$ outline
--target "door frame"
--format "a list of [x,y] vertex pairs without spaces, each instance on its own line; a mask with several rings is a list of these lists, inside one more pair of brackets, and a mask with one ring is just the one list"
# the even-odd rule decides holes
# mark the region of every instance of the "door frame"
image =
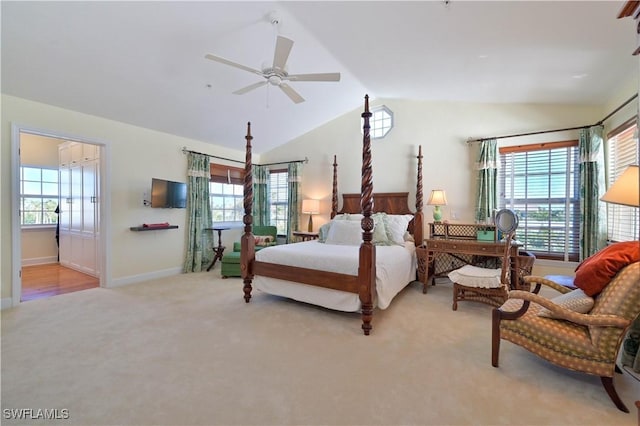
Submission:
[[100,146],[100,180],[99,185],[100,195],[99,212],[100,224],[99,228],[100,238],[98,247],[99,255],[97,260],[100,270],[99,279],[100,287],[108,287],[111,280],[111,267],[110,238],[111,221],[108,213],[111,209],[110,184],[111,144],[107,141],[103,141],[87,137],[69,134],[64,132],[41,129],[29,126],[12,123],[11,128],[11,162],[12,166],[11,179],[12,231],[12,306],[17,306],[21,303],[22,283],[21,277],[22,263],[22,253],[20,215],[20,178],[19,173],[21,164],[20,151],[20,134],[24,133]]

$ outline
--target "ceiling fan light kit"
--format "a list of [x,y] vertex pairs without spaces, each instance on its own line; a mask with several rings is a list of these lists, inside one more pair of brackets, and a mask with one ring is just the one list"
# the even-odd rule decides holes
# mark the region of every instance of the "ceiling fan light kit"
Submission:
[[[263,65],[262,70],[255,69],[229,60],[216,55],[210,54],[205,55],[205,58],[217,62],[250,72],[258,75],[264,78],[265,80],[234,91],[233,94],[241,95],[268,84],[279,87],[294,103],[299,103],[304,102],[304,98],[295,90],[284,82],[289,81],[326,82],[336,82],[340,81],[340,73],[322,73],[289,75],[286,67],[288,58],[294,42],[290,39],[278,35],[277,37],[272,66],[268,67]],[[278,24],[278,19],[272,20],[272,24]]]

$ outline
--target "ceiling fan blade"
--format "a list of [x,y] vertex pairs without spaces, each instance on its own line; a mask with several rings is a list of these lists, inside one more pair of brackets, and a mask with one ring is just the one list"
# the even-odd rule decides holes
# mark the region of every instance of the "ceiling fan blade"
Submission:
[[297,104],[305,101],[294,89],[285,83],[283,83],[279,85],[280,88],[293,102]]
[[283,70],[284,69],[289,55],[294,42],[287,38],[282,36],[278,36],[277,39],[274,55],[273,65],[272,68],[277,69]]
[[285,80],[296,81],[340,81],[340,73],[316,73],[312,74],[305,74],[289,75],[284,78]]
[[266,85],[269,82],[265,80],[266,81],[259,82],[237,90],[233,92],[233,94],[240,95],[244,94],[259,87]]
[[207,54],[205,58],[237,68],[256,74],[261,76],[264,74],[259,70],[245,66],[237,63],[215,55]]

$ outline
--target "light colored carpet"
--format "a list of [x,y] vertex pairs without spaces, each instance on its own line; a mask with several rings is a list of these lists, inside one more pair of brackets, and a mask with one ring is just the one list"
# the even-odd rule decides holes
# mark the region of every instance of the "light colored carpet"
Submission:
[[113,289],[93,289],[29,302],[2,312],[2,424],[21,423],[6,419],[5,408],[68,409],[69,420],[26,422],[31,424],[136,425],[410,425],[498,424],[509,425],[636,425],[637,416],[632,402],[640,397],[640,383],[628,375],[615,375],[617,391],[633,413],[618,412],[597,378],[557,368],[507,341],[502,343],[500,369],[490,365],[490,307],[472,302],[460,303],[457,313],[451,310],[451,283],[438,284],[423,295],[417,282],[407,287],[386,311],[375,311],[372,336],[362,336],[359,315],[331,311],[255,292],[250,305],[243,302],[241,279],[220,280],[218,268],[212,272],[182,275]]

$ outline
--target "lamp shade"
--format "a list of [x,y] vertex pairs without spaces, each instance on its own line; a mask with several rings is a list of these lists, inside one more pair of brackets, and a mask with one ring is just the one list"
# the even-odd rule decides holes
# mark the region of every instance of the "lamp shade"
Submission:
[[447,205],[447,201],[445,191],[443,190],[432,190],[428,201],[427,204],[430,205],[440,206]]
[[302,202],[302,213],[304,214],[308,214],[312,215],[315,214],[319,214],[320,206],[320,204],[319,200],[311,199],[304,199]]
[[640,182],[639,165],[630,165],[605,193],[601,200],[605,202],[624,205],[634,207],[640,207]]

